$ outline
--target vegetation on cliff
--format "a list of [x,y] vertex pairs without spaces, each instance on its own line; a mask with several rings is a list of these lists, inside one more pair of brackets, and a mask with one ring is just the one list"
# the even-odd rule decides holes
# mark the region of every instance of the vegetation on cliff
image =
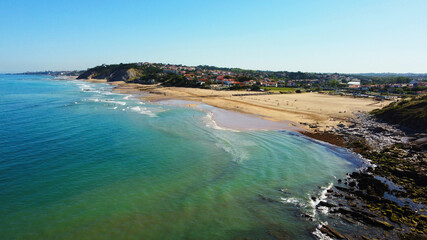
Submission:
[[398,124],[403,127],[420,132],[427,132],[427,95],[423,96],[401,100],[402,101],[392,103],[384,108],[375,110],[371,112],[374,116],[383,121],[394,124]]
[[77,79],[105,79],[110,82],[117,81],[122,81],[134,83],[150,84],[153,83],[160,83],[165,86],[192,87],[196,85],[196,81],[190,80],[180,75],[173,73],[166,73],[160,68],[153,65],[144,65],[133,63],[128,64],[120,64],[104,65],[91,68],[81,74]]

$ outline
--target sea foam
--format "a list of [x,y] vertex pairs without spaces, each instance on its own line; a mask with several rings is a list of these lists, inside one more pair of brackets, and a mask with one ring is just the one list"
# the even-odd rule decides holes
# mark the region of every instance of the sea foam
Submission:
[[144,107],[137,106],[135,107],[131,107],[129,108],[131,111],[146,115],[150,116],[151,117],[156,117],[158,116],[146,108]]

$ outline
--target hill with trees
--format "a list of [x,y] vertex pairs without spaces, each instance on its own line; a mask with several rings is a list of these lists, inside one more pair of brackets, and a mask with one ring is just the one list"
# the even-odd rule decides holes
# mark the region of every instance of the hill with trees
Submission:
[[173,73],[165,73],[160,67],[155,64],[145,65],[134,63],[130,63],[128,64],[121,64],[103,65],[88,69],[79,76],[78,79],[105,79],[110,82],[117,81],[122,81],[134,83],[148,84],[159,83],[165,86],[191,87],[196,86],[196,81],[189,80],[181,75]]

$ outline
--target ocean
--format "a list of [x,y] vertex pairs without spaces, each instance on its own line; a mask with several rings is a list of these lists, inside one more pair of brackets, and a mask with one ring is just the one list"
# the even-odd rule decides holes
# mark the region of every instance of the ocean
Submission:
[[[73,80],[56,80],[47,76],[15,75],[0,75],[0,239],[245,239],[275,239],[279,236],[289,239],[316,239],[316,226],[323,221],[331,221],[327,213],[315,211],[314,205],[339,178],[345,178],[345,174],[363,166],[363,161],[345,149],[318,142],[293,132],[276,130],[237,130],[222,128],[215,123],[206,109],[188,107],[184,105],[152,103],[141,101],[136,96],[113,93],[111,85]],[[301,215],[310,215],[313,220],[309,220]]]

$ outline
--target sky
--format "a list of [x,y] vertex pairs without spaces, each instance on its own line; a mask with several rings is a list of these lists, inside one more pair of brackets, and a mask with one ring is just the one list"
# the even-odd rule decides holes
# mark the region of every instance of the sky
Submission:
[[427,72],[427,0],[359,0],[355,1],[335,0],[248,0],[244,1],[142,0],[101,0],[68,1],[2,0],[0,4],[0,73],[51,70],[82,70],[102,64],[137,62],[152,62],[191,65],[211,65],[223,67],[237,67],[247,69],[317,72],[361,73],[372,72],[408,72],[423,73]]

